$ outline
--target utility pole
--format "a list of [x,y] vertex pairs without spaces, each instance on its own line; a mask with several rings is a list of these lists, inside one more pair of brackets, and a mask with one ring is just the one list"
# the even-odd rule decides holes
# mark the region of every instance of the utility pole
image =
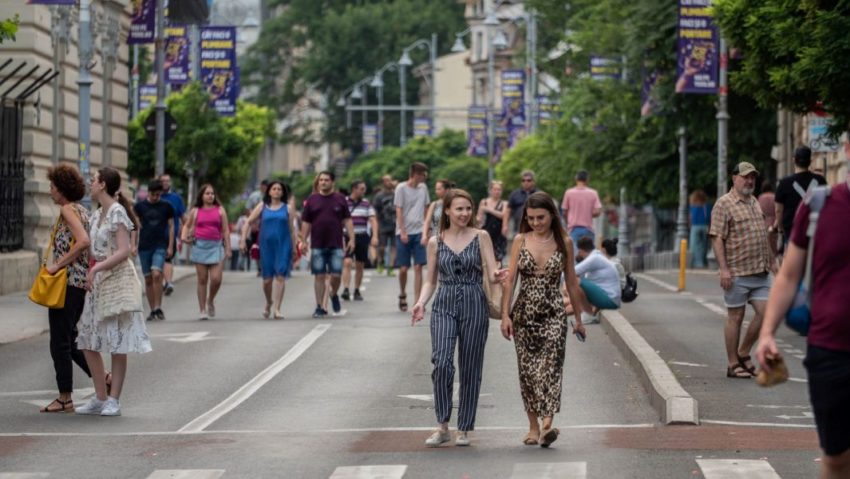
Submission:
[[164,47],[164,0],[156,0],[156,27],[155,50],[155,59],[157,82],[157,99],[155,107],[155,175],[158,177],[164,173],[165,167],[165,113],[166,107],[165,102]]
[[430,47],[431,82],[431,113],[432,129],[435,129],[436,119],[436,97],[437,91],[436,87],[437,63],[437,34],[433,32],[431,36]]
[[727,192],[727,156],[728,134],[728,125],[730,117],[728,113],[728,53],[725,39],[721,36],[719,41],[720,47],[719,81],[718,102],[718,111],[716,117],[718,124],[718,143],[717,147],[718,163],[717,194],[718,198]]
[[628,212],[628,206],[626,202],[626,188],[621,186],[620,193],[619,222],[618,223],[618,247],[620,250],[620,254],[624,256],[630,255],[629,229]]
[[528,83],[530,112],[527,113],[528,117],[529,132],[533,134],[536,130],[539,117],[538,90],[538,82],[536,60],[537,38],[537,25],[536,14],[534,10],[530,10],[527,17],[527,33],[528,37],[527,46],[527,50]]
[[676,233],[676,243],[675,248],[678,252],[682,240],[688,239],[688,230],[687,217],[688,213],[687,192],[688,188],[687,183],[687,172],[686,168],[687,160],[687,145],[686,130],[684,126],[681,126],[677,133],[679,139],[679,204]]
[[[93,45],[91,15],[91,0],[80,0],[79,23],[79,75],[77,81],[79,89],[79,110],[78,139],[80,170],[87,185],[89,183],[90,175],[90,135],[91,113],[91,86],[93,82],[91,72],[93,57]],[[88,210],[91,206],[91,199],[88,193],[83,199],[83,204]]]
[[[400,146],[404,146],[406,143],[406,109],[407,105],[406,94],[406,75],[404,62],[399,62],[399,72],[400,94],[400,102],[401,106],[400,117]],[[432,87],[433,89],[433,82]]]
[[131,118],[134,118],[138,116],[139,104],[139,82],[140,78],[139,63],[139,50],[138,45],[134,44],[132,49],[133,55],[133,64],[131,80],[132,99],[131,104]]
[[383,146],[383,135],[384,121],[383,100],[383,83],[381,80],[380,86],[376,87],[377,91],[378,111],[378,117],[377,140],[377,150],[380,151]]
[[488,93],[487,112],[486,116],[487,124],[488,160],[488,188],[494,177],[494,146],[495,142],[494,133],[495,86],[495,55],[493,43],[493,26],[487,26],[487,43],[488,65],[487,71],[488,79]]

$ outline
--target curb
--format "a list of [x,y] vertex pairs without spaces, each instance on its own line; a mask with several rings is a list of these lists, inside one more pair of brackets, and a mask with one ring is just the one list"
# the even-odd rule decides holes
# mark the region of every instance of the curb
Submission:
[[650,397],[650,402],[657,410],[662,421],[668,425],[677,424],[700,425],[698,403],[680,384],[667,364],[621,313],[615,311],[607,310],[600,314],[602,326],[639,376]]

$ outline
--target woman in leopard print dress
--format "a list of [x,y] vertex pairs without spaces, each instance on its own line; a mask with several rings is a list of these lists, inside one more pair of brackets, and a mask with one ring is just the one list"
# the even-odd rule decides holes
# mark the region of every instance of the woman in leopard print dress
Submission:
[[[523,444],[547,447],[558,438],[559,430],[552,426],[554,414],[560,411],[560,404],[567,329],[567,316],[562,299],[561,274],[567,278],[565,286],[570,298],[577,297],[579,285],[574,271],[573,248],[571,241],[560,225],[554,201],[546,193],[538,192],[531,195],[525,203],[519,234],[515,237],[511,255],[509,284],[513,284],[519,275],[520,287],[513,309],[509,309],[510,295],[503,296],[501,331],[506,339],[514,338],[517,355],[521,393],[529,421],[529,432],[523,440]],[[578,313],[574,332],[586,334]]]

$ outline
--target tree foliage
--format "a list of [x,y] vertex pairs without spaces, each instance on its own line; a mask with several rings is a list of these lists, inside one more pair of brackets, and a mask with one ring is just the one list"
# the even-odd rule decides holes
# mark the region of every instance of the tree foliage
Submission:
[[7,40],[15,41],[15,36],[17,32],[19,23],[19,17],[20,16],[16,15],[12,18],[8,19],[0,20],[0,44]]
[[772,107],[779,105],[798,113],[804,113],[822,109],[835,117],[833,134],[837,134],[850,128],[850,70],[845,63],[850,54],[850,1],[716,0],[715,12],[724,33],[734,46],[742,51],[741,69],[731,75],[732,86],[757,100],[761,106]]
[[[227,199],[242,192],[256,158],[265,140],[273,134],[273,116],[267,108],[239,101],[235,117],[222,117],[209,106],[209,97],[196,81],[166,99],[168,109],[178,125],[178,129],[166,147],[166,170],[180,180],[190,167],[195,171],[198,184],[212,182],[221,198]],[[132,120],[128,127],[130,139],[128,173],[139,178],[151,178],[154,171],[154,143],[145,136],[144,123],[154,110],[150,107]]]

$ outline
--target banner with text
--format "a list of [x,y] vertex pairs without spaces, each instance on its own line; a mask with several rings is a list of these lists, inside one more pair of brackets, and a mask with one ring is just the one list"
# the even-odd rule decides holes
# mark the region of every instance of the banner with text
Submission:
[[525,72],[522,70],[504,70],[501,75],[502,105],[502,113],[500,125],[506,130],[508,137],[508,148],[513,147],[520,138],[524,136],[526,123],[525,100],[524,96],[525,86]]
[[189,74],[190,68],[189,61],[190,43],[188,35],[188,28],[185,26],[174,25],[165,29],[166,42],[165,47],[164,67],[166,83],[175,84],[183,84],[189,82]]
[[363,153],[368,153],[372,152],[377,151],[378,143],[378,128],[376,124],[365,124],[362,128]]
[[560,104],[558,100],[546,96],[540,95],[537,100],[538,110],[538,124],[542,126],[548,126],[557,122],[561,115]]
[[147,44],[154,43],[155,35],[156,0],[133,0],[131,3],[133,8],[132,11],[130,28],[127,41],[128,44]]
[[239,94],[239,71],[236,65],[236,28],[231,26],[208,26],[201,29],[200,44],[200,72],[202,83],[210,96],[210,103],[222,116],[233,116],[236,112],[237,101]]
[[486,157],[488,153],[487,124],[487,108],[482,106],[471,106],[468,111],[468,136],[467,155],[474,156]]
[[620,63],[618,59],[614,58],[595,55],[591,55],[590,62],[590,74],[591,78],[598,81],[605,80],[621,80],[621,76]]
[[679,0],[678,21],[678,40],[677,81],[675,87],[676,93],[707,94],[716,94],[718,87],[718,53],[719,45],[718,30],[713,21],[711,10],[712,0]]
[[148,84],[139,86],[138,97],[139,95],[139,111],[143,111],[156,103],[157,97],[157,88],[155,84]]
[[416,137],[426,136],[430,137],[432,134],[432,123],[430,118],[415,118],[413,128],[413,136]]

